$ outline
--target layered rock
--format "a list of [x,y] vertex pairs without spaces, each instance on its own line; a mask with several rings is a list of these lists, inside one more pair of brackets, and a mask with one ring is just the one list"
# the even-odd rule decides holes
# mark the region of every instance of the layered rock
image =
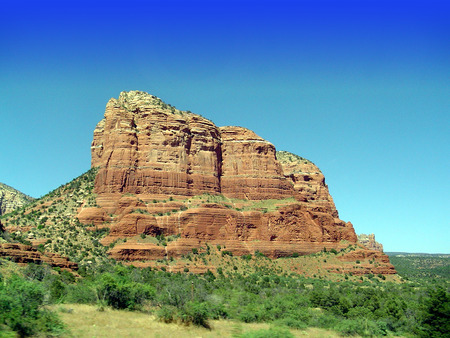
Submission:
[[292,184],[295,190],[300,196],[300,200],[307,202],[310,204],[319,205],[326,208],[334,217],[338,218],[338,213],[333,200],[326,185],[324,176],[317,166],[310,161],[299,156],[286,151],[277,151],[276,155],[278,160],[282,167],[284,175]]
[[9,257],[13,261],[17,263],[29,263],[40,264],[45,263],[55,267],[58,267],[70,270],[74,270],[78,269],[78,264],[70,261],[65,257],[63,257],[57,254],[48,252],[42,253],[38,251],[34,248],[32,246],[18,243],[0,243],[0,257]]
[[164,196],[176,195],[189,196],[220,191],[220,178],[221,154],[219,129],[210,121],[198,115],[177,110],[165,104],[157,98],[142,92],[122,92],[117,100],[112,98],[106,106],[105,117],[96,127],[92,144],[92,167],[101,167],[96,178],[95,189],[97,193],[117,193],[154,194]]
[[[387,255],[383,253],[378,250],[364,250],[360,248],[350,252],[338,258],[340,261],[347,262],[356,262],[356,267],[355,265],[351,268],[344,269],[343,270],[341,266],[341,272],[351,272],[356,275],[363,275],[371,273],[374,274],[380,274],[387,275],[396,273],[395,267],[391,264]],[[366,261],[369,260],[376,263],[374,266],[369,263],[362,261]]]
[[[198,115],[177,110],[147,93],[133,91],[121,93],[118,99],[111,99],[106,106],[105,117],[96,127],[92,144],[92,166],[99,168],[95,182],[96,202],[103,210],[86,210],[78,216],[83,223],[107,226],[111,228],[109,237],[105,239],[105,244],[120,238],[145,234],[150,236],[165,235],[178,235],[179,239],[163,248],[153,244],[143,244],[128,242],[119,245],[109,252],[116,259],[136,260],[181,255],[204,242],[225,243],[238,255],[260,251],[273,258],[296,253],[308,254],[327,248],[340,248],[357,240],[352,224],[340,220],[323,175],[314,164],[296,155],[285,152],[277,152],[273,145],[249,130],[241,127],[217,127],[210,121]],[[283,200],[281,204],[271,209],[251,207],[246,211],[241,211],[244,201]],[[225,201],[192,206],[189,197],[203,195],[223,197]]]
[[250,130],[240,127],[221,127],[220,129],[222,140],[222,155],[221,192],[226,196],[234,198],[254,200],[269,199],[279,199],[294,196],[294,191],[293,186],[286,179],[283,174],[283,170],[280,164],[276,159],[276,151],[274,146],[269,142],[260,137]]
[[317,211],[312,211],[306,206],[298,204],[292,204],[281,206],[275,211],[265,213],[257,210],[249,211],[239,211],[227,208],[219,204],[205,204],[200,207],[189,209],[185,211],[178,211],[166,216],[160,216],[148,213],[143,214],[129,210],[124,210],[119,217],[117,222],[111,228],[110,236],[127,237],[143,234],[154,236],[162,234],[167,235],[179,235],[183,238],[196,239],[204,241],[224,241],[228,240],[249,241],[276,241],[281,242],[336,243],[343,241],[356,242],[356,237],[352,225],[340,220],[325,212]]
[[0,215],[6,214],[15,210],[29,203],[34,200],[32,197],[28,196],[13,188],[0,182]]
[[358,242],[363,245],[367,248],[371,250],[375,250],[378,251],[383,252],[383,245],[375,240],[375,235],[373,234],[365,235],[367,234],[361,234],[357,236],[358,238]]

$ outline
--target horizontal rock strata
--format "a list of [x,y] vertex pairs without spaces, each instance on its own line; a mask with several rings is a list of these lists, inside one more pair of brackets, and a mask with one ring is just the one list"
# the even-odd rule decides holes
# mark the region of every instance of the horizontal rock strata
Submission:
[[[110,235],[103,240],[105,244],[143,234],[147,236],[177,236],[176,240],[163,246],[152,243],[122,242],[110,250],[110,255],[118,260],[140,261],[180,256],[205,243],[226,244],[234,254],[241,255],[259,251],[270,257],[290,256],[294,253],[309,254],[326,248],[340,249],[357,240],[352,224],[340,220],[322,173],[312,162],[287,152],[277,152],[274,145],[247,129],[240,127],[218,127],[202,116],[178,110],[144,91],[121,92],[118,99],[111,99],[106,106],[104,118],[96,127],[92,144],[92,167],[99,167],[95,182],[96,203],[100,207],[80,210],[79,218],[83,223],[110,227]],[[249,201],[273,201],[272,207],[249,206]],[[201,195],[207,197],[205,203],[196,203],[192,198]]]
[[58,267],[70,270],[74,270],[78,269],[78,264],[70,261],[66,258],[54,253],[47,252],[41,253],[34,248],[32,246],[18,243],[0,243],[0,257],[9,257],[13,261],[17,263],[29,263],[40,264],[45,263],[55,267]]

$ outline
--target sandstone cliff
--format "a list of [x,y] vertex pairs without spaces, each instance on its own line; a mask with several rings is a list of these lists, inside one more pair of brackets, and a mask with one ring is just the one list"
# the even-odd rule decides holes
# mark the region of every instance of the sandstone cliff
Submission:
[[311,204],[320,205],[326,209],[332,215],[337,218],[339,217],[333,200],[328,190],[328,187],[325,183],[325,178],[319,168],[310,161],[299,156],[285,151],[277,151],[276,156],[282,167],[285,177],[290,181],[293,186],[295,191],[301,196],[301,200]]
[[373,234],[365,235],[367,234],[362,234],[358,235],[358,242],[366,247],[371,250],[375,250],[378,251],[383,252],[383,245],[375,240],[375,235]]
[[7,213],[14,211],[14,210],[23,206],[29,203],[34,200],[32,197],[28,196],[13,188],[0,182],[0,216]]
[[[94,186],[99,208],[80,210],[79,218],[82,223],[109,227],[111,231],[106,243],[125,237],[131,238],[110,251],[112,257],[137,260],[181,255],[206,242],[225,243],[238,255],[260,251],[272,257],[286,256],[295,252],[305,254],[319,251],[325,248],[341,248],[357,239],[351,223],[340,220],[323,175],[314,164],[296,155],[285,152],[277,152],[274,145],[247,129],[240,127],[217,127],[210,121],[198,115],[178,110],[155,97],[142,91],[121,92],[118,99],[111,99],[107,104],[104,117],[96,127],[92,144],[92,167],[99,167]],[[170,243],[163,249],[153,243],[139,244],[132,238],[141,234],[152,236],[179,236],[178,240]],[[197,196],[207,196],[205,201]]]
[[[392,274],[396,272],[384,254],[371,252],[358,244],[356,235],[351,223],[340,220],[323,175],[313,163],[299,156],[283,151],[277,152],[274,145],[247,129],[240,127],[218,127],[201,116],[179,110],[146,93],[134,91],[121,93],[118,99],[111,99],[106,106],[105,117],[95,128],[92,146],[92,169],[79,177],[25,207],[19,214],[13,213],[3,217],[2,221],[13,240],[27,241],[45,250],[46,256],[50,252],[65,256],[87,269],[95,269],[107,261],[107,256],[133,265],[158,267],[173,271],[205,272],[229,264],[226,255],[262,257],[292,257],[274,262],[290,271],[308,273],[296,259],[300,255],[322,252],[320,262],[327,261],[328,266],[320,269],[339,274],[345,270],[356,274],[375,273]],[[33,261],[38,255],[28,247],[7,247],[0,248],[0,255],[16,256],[18,261]],[[210,255],[207,260],[190,256],[195,252]],[[310,259],[318,263],[316,255]]]
[[92,147],[92,167],[100,167],[95,187],[97,193],[122,193],[190,196],[206,193],[220,192],[221,149],[219,129],[210,121],[198,115],[180,111],[164,103],[159,99],[146,93],[136,92],[121,92],[118,100],[112,98],[106,106],[105,117],[96,127]]

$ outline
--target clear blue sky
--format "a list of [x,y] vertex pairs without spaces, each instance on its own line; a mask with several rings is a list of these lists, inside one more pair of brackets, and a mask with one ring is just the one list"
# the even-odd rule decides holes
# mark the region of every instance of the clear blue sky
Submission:
[[274,144],[278,150],[287,150],[312,160],[323,171],[342,219],[353,223],[357,233],[374,233],[387,251],[450,253],[449,217],[450,35],[449,5],[444,1],[177,1],[10,1],[0,0],[0,144],[1,154],[0,181],[37,198],[90,169],[90,145],[94,127],[103,115],[106,102],[124,90],[146,91],[181,109],[201,114],[219,125],[238,125],[248,127]]

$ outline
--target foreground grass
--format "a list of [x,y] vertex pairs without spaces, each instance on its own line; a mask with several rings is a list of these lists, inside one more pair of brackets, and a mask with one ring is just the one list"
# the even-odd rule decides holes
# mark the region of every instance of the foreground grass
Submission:
[[[66,326],[72,337],[184,337],[237,337],[251,332],[270,329],[271,325],[262,323],[245,323],[228,320],[210,320],[211,329],[193,326],[189,326],[172,323],[168,324],[160,322],[152,315],[140,312],[135,312],[106,308],[100,312],[98,306],[78,304],[64,304],[51,307],[58,312],[58,314]],[[289,330],[294,337],[338,337],[340,336],[332,331],[314,328],[309,328],[304,330]]]

